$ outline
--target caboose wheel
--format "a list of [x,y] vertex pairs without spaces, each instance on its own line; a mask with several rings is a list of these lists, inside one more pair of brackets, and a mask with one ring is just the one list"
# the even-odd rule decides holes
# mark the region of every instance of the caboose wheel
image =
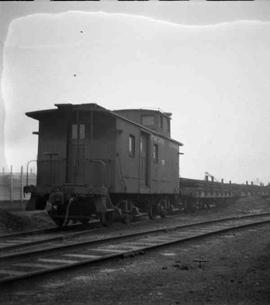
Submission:
[[106,226],[106,213],[101,213],[99,217],[100,221],[102,225]]
[[167,201],[163,199],[161,199],[158,203],[156,208],[157,212],[157,213],[161,218],[165,218],[168,211],[167,208]]
[[165,211],[161,211],[159,214],[161,218],[165,218],[166,216],[166,212]]
[[60,217],[52,217],[53,220],[58,227],[63,227],[64,222],[64,218]]
[[89,221],[89,218],[82,218],[78,220],[84,225],[87,225]]
[[149,204],[148,209],[148,215],[149,219],[154,220],[156,215],[155,216],[154,209],[154,208],[152,204]]
[[139,210],[135,204],[129,199],[123,199],[118,202],[117,203],[115,206],[118,211],[119,216],[122,222],[126,224],[129,223],[134,220],[135,216],[139,214]]
[[48,210],[47,208],[46,210],[48,214],[54,222],[58,227],[62,227],[64,223],[64,221],[65,219],[59,215],[55,209],[51,208]]
[[128,224],[133,220],[133,216],[127,213],[123,214],[122,215],[122,221],[124,224]]
[[102,225],[107,226],[111,225],[113,221],[113,213],[111,212],[103,212],[105,213],[101,213],[99,217],[100,221]]

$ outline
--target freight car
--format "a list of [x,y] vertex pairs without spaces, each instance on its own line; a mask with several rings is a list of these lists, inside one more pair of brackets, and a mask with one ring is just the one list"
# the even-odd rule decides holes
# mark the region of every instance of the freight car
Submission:
[[183,209],[189,211],[193,211],[199,209],[208,208],[214,206],[222,206],[229,203],[234,201],[242,197],[256,196],[265,197],[269,197],[270,191],[268,187],[261,185],[247,184],[239,184],[228,182],[230,183],[224,183],[223,179],[219,182],[215,181],[213,176],[206,175],[205,180],[201,180],[186,178],[180,178],[181,194],[181,200],[183,204]]
[[238,198],[238,194],[234,192],[231,183],[223,183],[215,182],[214,179],[208,182],[208,175],[205,180],[201,180],[184,178],[180,178],[180,182],[182,195],[182,200],[185,210],[194,211],[192,210],[207,208],[218,205],[222,205]]
[[38,140],[37,175],[37,185],[31,188],[27,186],[25,190],[31,190],[31,198],[26,209],[43,209],[45,205],[53,220],[59,225],[65,225],[71,220],[87,223],[91,217],[98,217],[103,224],[108,224],[115,215],[126,222],[143,213],[147,213],[151,219],[155,213],[163,216],[166,211],[176,206],[179,201],[179,148],[183,144],[170,138],[170,126],[171,114],[155,110],[137,109],[110,111],[96,104],[55,104],[56,108],[25,113],[30,117],[39,121]]

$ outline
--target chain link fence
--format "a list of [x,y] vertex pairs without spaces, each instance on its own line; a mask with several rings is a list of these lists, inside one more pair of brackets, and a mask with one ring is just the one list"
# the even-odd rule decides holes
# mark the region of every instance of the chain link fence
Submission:
[[12,172],[12,166],[8,172],[3,169],[0,173],[0,208],[10,208],[21,205],[22,209],[24,204],[30,197],[30,194],[23,194],[23,187],[26,185],[28,180],[28,185],[36,185],[36,173],[31,172],[31,169],[29,173],[25,172],[22,166],[20,172]]

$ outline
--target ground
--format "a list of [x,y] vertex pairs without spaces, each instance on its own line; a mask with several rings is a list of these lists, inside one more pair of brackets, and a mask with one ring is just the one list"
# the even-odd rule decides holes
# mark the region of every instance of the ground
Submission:
[[[24,281],[1,288],[1,304],[70,304],[109,304],[160,304],[164,305],[181,304],[218,304],[222,305],[233,304],[241,305],[258,304],[270,304],[270,223],[250,229],[205,238],[199,241],[176,245],[149,252],[132,258],[119,259],[109,263],[90,267],[85,266],[77,269],[35,279],[31,281]],[[240,201],[226,209],[208,212],[203,215],[188,215],[187,218],[196,220],[214,215],[226,215],[237,211],[240,215],[252,211],[269,211],[269,201],[255,198]]]
[[[14,232],[48,228],[56,226],[44,210],[40,211],[24,211],[19,209],[15,210],[8,209],[8,205],[0,203],[0,235]],[[270,211],[270,199],[268,200],[256,197],[246,198],[240,199],[235,202],[221,208],[214,208],[207,210],[203,210],[188,214],[180,214],[176,221],[181,223],[197,221],[201,221],[212,218],[235,215],[243,215],[249,213],[258,213],[266,211]],[[157,225],[167,223],[165,219],[165,222],[158,222]],[[156,224],[150,222],[147,226],[152,226]],[[133,226],[141,226],[141,224],[133,224]]]

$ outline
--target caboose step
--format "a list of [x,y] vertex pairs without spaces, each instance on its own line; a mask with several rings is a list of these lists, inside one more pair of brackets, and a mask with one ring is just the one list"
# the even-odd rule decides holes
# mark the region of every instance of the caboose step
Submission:
[[148,216],[148,213],[142,212],[139,213],[133,216],[136,218],[145,217],[143,216]]
[[174,208],[170,209],[170,212],[168,213],[172,214],[180,212],[184,210],[183,208]]

